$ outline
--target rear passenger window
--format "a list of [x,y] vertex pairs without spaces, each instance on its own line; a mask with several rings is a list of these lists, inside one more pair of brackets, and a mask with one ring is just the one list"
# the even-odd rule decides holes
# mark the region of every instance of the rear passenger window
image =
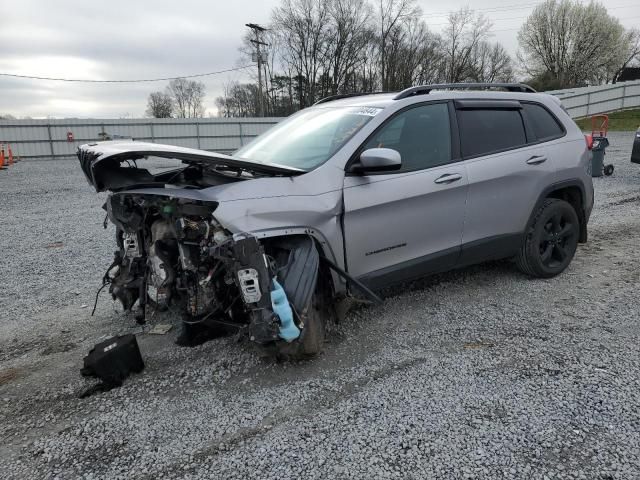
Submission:
[[529,103],[522,103],[524,111],[527,116],[537,140],[542,141],[558,138],[564,135],[564,130],[553,115],[542,106],[537,104]]
[[519,110],[497,109],[470,109],[470,110],[457,110],[460,131],[461,147],[463,157],[468,157],[488,154],[494,152],[520,147],[526,145],[526,137],[524,125]]

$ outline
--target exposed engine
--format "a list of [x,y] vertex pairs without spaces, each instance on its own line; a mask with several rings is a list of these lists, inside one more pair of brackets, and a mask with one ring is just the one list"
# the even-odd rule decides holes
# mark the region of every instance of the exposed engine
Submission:
[[148,303],[158,310],[165,310],[173,303],[182,303],[186,322],[200,321],[204,316],[225,308],[218,298],[218,292],[227,293],[234,281],[225,276],[224,260],[218,256],[212,255],[212,251],[224,244],[230,237],[215,221],[211,215],[212,207],[191,204],[181,205],[176,200],[151,200],[144,198],[112,196],[108,205],[109,215],[118,228],[118,242],[121,248],[116,254],[115,264],[120,268],[110,269],[111,293],[121,301],[125,309],[131,309],[136,303],[143,312]]
[[125,309],[135,311],[139,320],[143,322],[148,307],[161,311],[177,305],[186,323],[199,323],[212,320],[246,329],[251,340],[263,344],[280,340],[293,341],[299,336],[315,286],[319,262],[317,250],[310,238],[290,239],[275,245],[267,243],[267,248],[252,235],[231,236],[212,216],[216,205],[168,198],[130,194],[109,196],[106,206],[109,218],[116,226],[119,249],[103,280],[110,285],[110,293],[120,301]]

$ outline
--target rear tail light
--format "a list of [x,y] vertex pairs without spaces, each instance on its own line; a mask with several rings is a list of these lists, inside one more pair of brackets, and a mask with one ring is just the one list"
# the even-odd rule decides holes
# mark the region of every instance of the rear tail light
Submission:
[[588,150],[592,150],[593,146],[593,137],[591,134],[587,134],[586,136],[585,134],[586,147],[587,145]]

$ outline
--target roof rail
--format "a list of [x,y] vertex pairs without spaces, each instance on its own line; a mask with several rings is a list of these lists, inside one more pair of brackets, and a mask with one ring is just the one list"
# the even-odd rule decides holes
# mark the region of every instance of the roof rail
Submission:
[[326,97],[319,100],[313,104],[314,106],[320,104],[340,99],[353,97],[369,95],[380,94],[390,93],[392,92],[378,91],[373,92],[351,93],[343,94],[339,94]]
[[394,100],[398,100],[417,95],[428,94],[433,90],[462,89],[504,89],[510,92],[517,92],[536,93],[536,90],[526,84],[518,83],[451,83],[447,84],[437,84],[418,86],[408,88],[395,95]]

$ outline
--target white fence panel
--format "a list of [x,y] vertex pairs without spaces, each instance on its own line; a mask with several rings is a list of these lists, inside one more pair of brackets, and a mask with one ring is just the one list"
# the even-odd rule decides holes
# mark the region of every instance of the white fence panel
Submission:
[[563,104],[573,118],[579,118],[602,113],[606,113],[640,106],[640,81],[629,81],[610,85],[606,85],[551,91],[545,92],[559,97]]
[[[72,119],[50,120],[0,120],[0,142],[9,142],[14,152],[24,158],[60,158],[74,156],[79,145],[100,140],[103,133],[133,138],[142,141],[170,144],[225,153],[231,153],[281,120],[281,118],[264,118],[163,119]],[[572,117],[577,118],[624,109],[640,107],[640,80],[607,85],[545,92],[559,97]],[[73,135],[73,141],[67,141],[67,135],[70,131]]]
[[[0,142],[10,143],[14,153],[22,158],[56,158],[73,157],[79,145],[101,140],[101,135],[105,133],[149,142],[162,143],[225,153],[231,153],[281,120],[280,118],[241,118],[235,119],[214,118],[210,119],[72,119],[50,120],[0,120]],[[67,133],[72,133],[74,141],[68,141]]]

